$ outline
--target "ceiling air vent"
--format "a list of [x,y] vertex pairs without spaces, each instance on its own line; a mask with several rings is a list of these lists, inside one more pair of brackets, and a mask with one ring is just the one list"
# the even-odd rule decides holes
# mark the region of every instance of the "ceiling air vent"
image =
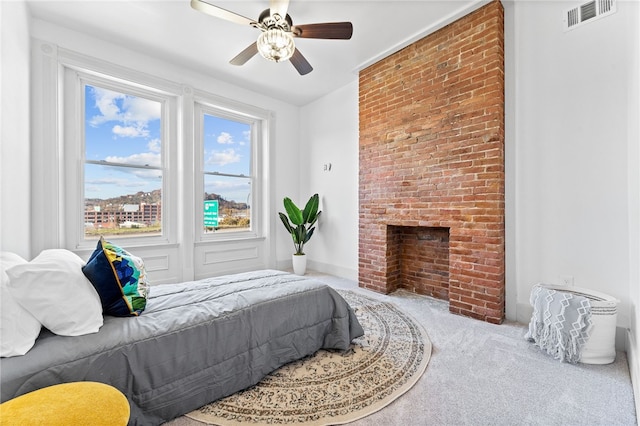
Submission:
[[566,12],[563,20],[564,24],[564,30],[567,31],[574,29],[583,24],[591,22],[609,15],[616,12],[616,0],[593,0],[568,10]]

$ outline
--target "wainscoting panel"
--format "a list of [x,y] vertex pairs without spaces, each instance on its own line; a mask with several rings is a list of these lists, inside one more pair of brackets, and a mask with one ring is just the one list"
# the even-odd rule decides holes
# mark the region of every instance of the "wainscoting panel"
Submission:
[[155,255],[149,256],[144,259],[145,265],[146,270],[148,273],[158,271],[167,271],[170,269],[169,260],[169,256],[165,254],[166,255]]
[[231,249],[226,249],[222,247],[220,248],[214,248],[204,251],[204,265],[208,265],[222,263],[226,263],[236,261],[248,261],[258,259],[258,247],[239,247]]
[[240,272],[251,270],[267,268],[267,264],[265,252],[265,241],[262,239],[255,239],[244,241],[221,241],[197,244],[195,248],[195,279],[201,279],[207,277]]

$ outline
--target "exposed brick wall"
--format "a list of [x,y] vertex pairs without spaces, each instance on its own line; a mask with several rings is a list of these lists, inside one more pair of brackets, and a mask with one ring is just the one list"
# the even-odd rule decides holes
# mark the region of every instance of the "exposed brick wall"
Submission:
[[[502,4],[496,0],[453,23],[360,72],[359,81],[360,144],[359,219],[359,280],[361,286],[386,294],[400,287],[449,300],[450,311],[494,323],[500,323],[504,316],[504,36]],[[448,272],[442,272],[443,248],[426,248],[438,241],[448,247]],[[423,237],[429,228],[435,228],[435,237]],[[411,253],[413,249],[427,254],[431,250],[432,255]],[[412,238],[414,242],[398,242],[403,238]]]

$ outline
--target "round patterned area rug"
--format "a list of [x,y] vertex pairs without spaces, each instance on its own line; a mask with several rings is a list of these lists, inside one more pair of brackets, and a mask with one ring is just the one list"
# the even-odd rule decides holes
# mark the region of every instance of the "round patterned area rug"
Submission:
[[393,305],[349,291],[339,291],[353,308],[365,332],[364,336],[354,340],[350,350],[345,353],[341,352],[321,350],[309,357],[286,365],[270,374],[255,386],[202,407],[185,416],[204,423],[226,426],[243,424],[252,425],[332,425],[350,422],[380,410],[411,388],[425,371],[431,355],[431,343],[426,333],[418,323]]

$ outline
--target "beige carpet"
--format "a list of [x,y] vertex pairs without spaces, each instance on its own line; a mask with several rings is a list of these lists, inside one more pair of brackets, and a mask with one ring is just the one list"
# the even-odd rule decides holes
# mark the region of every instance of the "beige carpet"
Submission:
[[340,292],[354,309],[365,331],[365,336],[354,341],[351,349],[346,353],[322,350],[312,356],[286,366],[268,376],[256,386],[205,406],[188,414],[189,418],[208,424],[225,425],[247,424],[252,425],[280,424],[295,425],[334,425],[353,421],[380,410],[404,393],[416,383],[425,370],[431,355],[431,342],[421,325],[390,303],[377,300],[354,292],[341,290]]

